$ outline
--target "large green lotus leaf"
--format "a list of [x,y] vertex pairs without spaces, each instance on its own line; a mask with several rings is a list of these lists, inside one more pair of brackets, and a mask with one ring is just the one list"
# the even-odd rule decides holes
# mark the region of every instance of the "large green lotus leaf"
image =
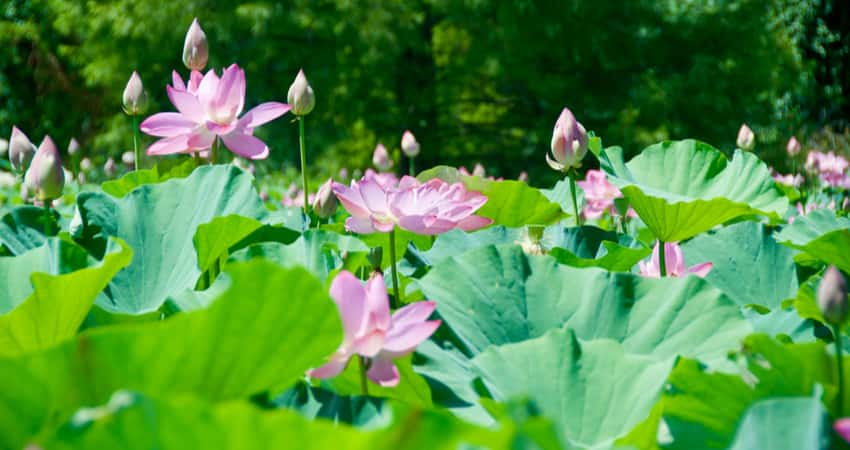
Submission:
[[120,179],[106,181],[101,185],[101,189],[105,192],[115,197],[122,197],[136,188],[143,185],[156,184],[166,181],[173,178],[184,178],[190,175],[197,165],[194,160],[189,159],[178,163],[161,163],[149,169],[136,170],[123,175]]
[[493,219],[495,224],[511,227],[517,227],[527,225],[547,225],[555,222],[567,216],[559,204],[551,201],[540,191],[522,182],[509,180],[503,181],[494,181],[475,176],[463,176],[455,168],[444,166],[438,166],[420,173],[417,177],[421,182],[434,178],[439,178],[449,183],[463,182],[467,189],[479,192],[487,196],[488,202],[478,211],[479,215]]
[[540,336],[553,328],[571,327],[581,339],[608,338],[622,342],[627,351],[664,357],[678,354],[702,358],[708,361],[722,360],[726,351],[737,347],[738,339],[750,333],[751,328],[734,302],[703,280],[696,277],[652,279],[626,273],[610,273],[596,268],[582,269],[565,266],[548,256],[529,256],[516,246],[483,247],[446,260],[433,268],[419,283],[426,297],[437,302],[437,311],[457,337],[468,355],[478,354],[489,346],[517,342]]
[[[674,442],[664,449],[727,449],[733,438],[737,427],[749,407],[759,400],[773,397],[810,396],[818,384],[824,386],[826,404],[833,403],[835,396],[834,359],[825,349],[824,343],[782,344],[761,333],[746,338],[739,356],[743,366],[741,375],[733,375],[707,372],[703,366],[693,360],[681,360],[668,379],[669,386],[662,399],[664,420]],[[845,369],[850,368],[849,360],[845,359]]]
[[150,398],[123,391],[113,396],[110,402],[98,407],[80,411],[75,418],[50,436],[36,441],[49,449],[100,449],[119,448],[128,450],[245,449],[324,449],[338,448],[349,450],[455,450],[459,448],[481,448],[500,449],[509,448],[516,431],[508,424],[498,430],[488,430],[464,423],[444,412],[416,409],[399,404],[383,406],[392,413],[391,424],[376,430],[361,431],[343,424],[335,424],[327,420],[311,420],[294,411],[286,410],[263,411],[245,402],[211,404],[186,396],[175,398]]
[[268,390],[278,391],[289,386],[310,368],[319,366],[337,347],[342,337],[337,311],[321,283],[303,268],[283,269],[267,260],[227,265],[227,272],[233,281],[231,287],[207,308],[175,315],[167,320],[86,330],[75,339],[47,350],[13,358],[0,358],[0,381],[5,387],[0,394],[0,448],[22,448],[26,439],[42,428],[65,417],[79,406],[103,404],[115,390],[124,388],[155,395],[172,395],[188,393],[213,402],[241,398]]
[[550,254],[563,264],[575,267],[600,267],[610,271],[623,272],[629,272],[638,262],[651,254],[651,249],[643,246],[630,236],[626,235],[619,235],[612,231],[608,231],[592,226],[564,228],[554,226],[546,229],[543,242],[546,247],[551,247]]
[[111,313],[141,314],[157,310],[167,297],[194,286],[200,273],[192,240],[198,226],[218,217],[233,214],[259,219],[264,216],[265,210],[253,186],[252,177],[233,166],[208,166],[198,168],[187,178],[170,180],[157,184],[138,187],[118,200],[104,193],[82,193],[78,198],[78,215],[75,219],[74,235],[96,254],[102,238],[115,235],[127,242],[134,251],[133,262],[115,277],[97,304]]
[[[44,244],[47,238],[45,231],[45,224],[46,216],[43,208],[26,205],[15,208],[0,219],[0,245],[4,246],[14,255],[19,255]],[[57,220],[57,214],[52,209],[49,218],[50,236],[56,235],[61,227]]]
[[222,217],[216,217],[211,222],[199,225],[193,239],[198,258],[198,266],[201,272],[206,271],[234,245],[243,240],[261,228],[263,224],[256,219],[234,215],[229,215]]
[[[552,189],[541,189],[540,192],[546,196],[551,201],[559,204],[563,211],[567,212],[570,216],[574,215],[575,209],[573,205],[572,195],[571,191],[569,178],[565,178],[565,179],[558,181]],[[578,204],[578,211],[581,212],[584,201],[584,191],[577,185],[576,192],[576,200]],[[570,218],[572,224],[575,224],[574,217]]]
[[725,294],[742,306],[748,306],[745,314],[753,323],[757,331],[773,334],[787,334],[797,341],[813,338],[810,325],[790,307],[783,307],[782,302],[797,295],[798,283],[794,260],[794,251],[777,243],[763,225],[753,222],[740,222],[699,236],[681,245],[687,266],[712,261],[713,267],[705,278],[708,282],[722,290]]
[[743,216],[762,215],[779,222],[788,208],[788,201],[776,187],[766,165],[753,154],[737,151],[730,162],[716,149],[707,144],[691,140],[658,143],[649,147],[626,164],[622,164],[622,152],[607,152],[610,159],[603,166],[610,176],[611,182],[619,187],[647,227],[660,239],[666,242],[681,241],[708,230],[715,226]]
[[293,387],[268,402],[275,407],[293,409],[308,419],[322,418],[338,423],[348,424],[361,429],[372,429],[389,425],[391,419],[390,408],[384,407],[385,403],[384,399],[367,396],[342,396],[331,390],[320,387],[314,387],[306,383],[298,383]]
[[277,242],[267,242],[251,245],[234,253],[230,258],[231,261],[245,261],[257,258],[265,258],[285,267],[303,266],[323,281],[333,271],[341,267],[343,263],[343,255],[352,252],[367,252],[368,248],[364,243],[355,237],[322,230],[308,230],[292,244],[284,244]]
[[580,344],[572,330],[552,330],[540,337],[523,342],[490,347],[475,358],[473,363],[494,398],[498,401],[525,395],[535,402],[543,413],[557,423],[563,438],[569,445],[586,447],[607,445],[624,436],[647,417],[660,395],[668,374],[673,367],[676,357],[660,359],[648,356],[626,354],[620,343],[609,340],[594,340]]
[[850,223],[850,219],[837,216],[833,210],[820,209],[811,212],[806,215],[795,218],[793,223],[783,228],[775,237],[778,242],[803,251],[823,262],[835,265],[846,272],[850,272]]
[[408,249],[407,259],[403,260],[399,267],[400,271],[409,276],[415,273],[417,269],[424,267],[429,268],[448,258],[472,249],[490,245],[518,243],[525,234],[521,229],[501,226],[493,226],[471,232],[467,232],[457,229],[452,230],[437,236],[431,248],[427,250],[413,249]]
[[[14,288],[0,293],[0,297],[16,291],[18,295],[26,289],[19,290],[18,281],[31,282],[30,294],[12,310],[0,316],[0,356],[9,356],[46,348],[74,336],[90,309],[98,293],[103,290],[113,276],[130,262],[132,251],[123,243],[110,240],[106,253],[102,261],[90,261],[83,249],[74,244],[50,237],[44,246],[14,258],[0,258],[0,273],[9,262],[16,273],[5,272],[16,280],[9,285]],[[66,271],[78,266],[78,270]]]
[[810,397],[775,398],[758,401],[751,406],[740,423],[730,450],[768,449],[773,450],[824,450],[829,448],[829,422],[820,399],[816,396]]

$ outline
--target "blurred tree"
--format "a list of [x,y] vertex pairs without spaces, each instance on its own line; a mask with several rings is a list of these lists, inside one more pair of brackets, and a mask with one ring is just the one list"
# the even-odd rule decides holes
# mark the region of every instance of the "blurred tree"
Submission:
[[[840,31],[847,10],[840,0],[636,0],[625,2],[530,0],[485,1],[481,0],[312,0],[232,2],[205,0],[7,0],[0,8],[0,126],[4,134],[16,123],[37,141],[47,131],[63,146],[75,135],[89,154],[117,156],[130,147],[130,123],[120,110],[120,95],[131,72],[138,69],[152,101],[148,112],[173,109],[164,94],[172,69],[186,75],[180,59],[184,34],[194,16],[198,17],[210,41],[210,67],[221,67],[235,61],[247,70],[247,107],[269,100],[282,100],[298,69],[303,67],[316,93],[317,107],[307,120],[309,157],[325,174],[341,167],[365,167],[377,141],[383,141],[400,159],[399,142],[403,129],[411,129],[423,145],[419,168],[440,163],[470,165],[480,160],[491,173],[510,178],[527,169],[534,184],[550,184],[556,177],[543,162],[553,124],[561,108],[567,104],[587,128],[602,136],[606,145],[622,145],[631,153],[659,139],[693,137],[730,149],[741,121],[750,123],[759,135],[760,151],[777,149],[766,156],[778,164],[786,136],[804,124],[823,122],[847,109],[846,99],[838,106],[827,106],[844,95],[820,86],[820,80],[847,87],[847,31]],[[286,117],[257,131],[272,147],[272,169],[297,162],[296,129]],[[821,20],[828,32],[817,31]]]

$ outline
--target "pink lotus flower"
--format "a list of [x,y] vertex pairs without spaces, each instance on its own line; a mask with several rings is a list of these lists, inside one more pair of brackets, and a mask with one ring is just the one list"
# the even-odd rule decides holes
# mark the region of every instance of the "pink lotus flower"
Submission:
[[612,215],[616,213],[614,206],[614,199],[622,197],[620,190],[608,182],[606,174],[602,171],[598,170],[589,170],[584,181],[580,181],[576,183],[584,191],[586,203],[583,212],[586,218],[600,218],[607,209]]
[[370,168],[365,171],[363,178],[373,178],[382,186],[386,188],[394,188],[398,187],[400,181],[394,173],[390,172],[377,172]]
[[571,169],[580,167],[582,160],[586,153],[588,148],[588,138],[585,129],[576,119],[572,113],[568,108],[564,108],[556,122],[553,132],[551,143],[551,155],[547,153],[546,158],[547,162],[554,170],[563,171],[567,171]]
[[807,155],[807,159],[805,164],[806,168],[813,171],[817,171],[822,181],[831,186],[846,189],[850,189],[850,178],[847,174],[847,170],[850,166],[850,162],[843,157],[832,152],[826,153],[812,151]]
[[833,424],[833,428],[836,433],[843,439],[850,444],[850,418],[842,418],[837,420]]
[[439,179],[433,179],[425,183],[420,183],[414,178],[406,176],[401,179],[397,187],[383,185],[374,177],[365,176],[360,180],[351,182],[350,187],[335,182],[333,189],[342,204],[351,215],[346,221],[346,229],[361,234],[367,234],[375,232],[390,232],[397,226],[418,234],[431,235],[442,233],[457,228],[468,231],[480,228],[492,223],[491,219],[473,215],[486,203],[487,198],[479,193],[467,191],[462,183],[449,184]]
[[[683,255],[681,249],[677,243],[664,243],[666,274],[669,277],[680,277],[689,274],[693,274],[701,278],[705,277],[713,267],[713,263],[709,262],[695,265],[686,269],[684,263]],[[661,273],[660,269],[659,254],[660,246],[658,241],[655,246],[650,261],[639,261],[639,267],[640,275],[653,278],[660,278]]]
[[339,309],[343,327],[343,342],[328,363],[307,373],[312,377],[322,379],[334,377],[343,371],[351,357],[359,355],[368,359],[367,377],[377,384],[386,387],[395,387],[400,381],[399,372],[393,361],[410,353],[422,342],[432,335],[441,324],[440,320],[427,321],[435,308],[435,303],[431,301],[416,302],[399,309],[390,316],[389,301],[382,275],[378,274],[369,279],[364,287],[358,279],[348,271],[341,271],[333,281],[330,288],[330,294]]
[[778,183],[788,186],[793,187],[799,187],[804,181],[802,176],[798,174],[793,175],[791,174],[783,175],[778,173],[773,175],[774,180]]
[[216,139],[220,138],[226,147],[238,155],[251,159],[265,159],[270,151],[265,143],[253,136],[253,129],[282,115],[289,111],[290,105],[277,102],[269,102],[258,105],[239,118],[243,109],[246,85],[244,71],[234,64],[223,71],[220,79],[212,69],[201,78],[199,72],[193,70],[187,87],[175,72],[173,79],[174,86],[167,86],[169,98],[179,113],[159,113],[147,118],[139,127],[144,133],[162,138],[148,148],[147,155],[200,152],[211,148]]
[[795,136],[792,136],[789,140],[786,145],[786,150],[789,156],[795,156],[800,153],[801,149],[801,143],[797,140]]

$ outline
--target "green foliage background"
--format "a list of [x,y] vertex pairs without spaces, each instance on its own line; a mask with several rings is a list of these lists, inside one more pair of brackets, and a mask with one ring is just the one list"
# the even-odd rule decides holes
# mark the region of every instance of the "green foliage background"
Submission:
[[[630,153],[664,138],[694,137],[730,150],[740,123],[749,122],[757,133],[763,158],[781,166],[781,150],[789,134],[841,122],[847,111],[850,6],[840,0],[633,0],[622,2],[531,0],[486,1],[482,0],[312,0],[235,2],[204,0],[7,0],[0,5],[0,134],[6,135],[15,123],[37,141],[48,132],[63,146],[75,135],[97,163],[130,149],[130,121],[120,110],[121,92],[131,72],[138,69],[152,101],[148,111],[172,110],[164,92],[173,68],[186,75],[180,59],[184,34],[193,17],[198,17],[210,40],[210,65],[218,68],[235,61],[247,70],[249,107],[263,101],[282,100],[298,69],[303,67],[317,95],[317,108],[307,121],[312,166],[325,173],[344,167],[366,166],[377,140],[397,150],[403,129],[412,129],[424,147],[418,167],[483,163],[490,173],[511,178],[528,169],[535,185],[555,180],[542,161],[559,110],[567,104],[587,128]],[[256,131],[271,146],[273,166],[297,164],[296,128],[283,118]]]

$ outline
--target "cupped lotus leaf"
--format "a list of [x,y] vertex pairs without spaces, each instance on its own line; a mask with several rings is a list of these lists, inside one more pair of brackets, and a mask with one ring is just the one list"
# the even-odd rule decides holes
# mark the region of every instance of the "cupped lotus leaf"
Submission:
[[187,178],[173,179],[157,184],[140,186],[118,199],[103,193],[82,193],[77,198],[78,212],[72,227],[75,237],[94,254],[98,254],[106,236],[116,236],[128,243],[134,251],[133,261],[115,277],[96,304],[110,312],[129,314],[141,314],[157,310],[169,296],[193,287],[201,273],[192,239],[199,225],[206,223],[217,217],[233,214],[261,220],[266,212],[253,185],[250,175],[233,166],[208,166],[198,168]]
[[270,404],[276,407],[291,409],[297,411],[303,416],[310,419],[321,418],[337,423],[348,424],[361,429],[372,429],[388,426],[392,419],[391,414],[391,408],[387,407],[384,399],[361,395],[343,396],[334,391],[319,387],[313,387],[306,383],[298,383],[293,387],[275,398],[270,400]]
[[344,255],[354,252],[365,253],[370,249],[356,237],[322,230],[308,230],[291,244],[285,244],[277,242],[266,242],[250,245],[243,249],[236,251],[230,257],[230,261],[246,261],[257,258],[263,258],[274,262],[284,267],[291,267],[302,266],[319,278],[323,280],[333,271],[342,267]]
[[[56,212],[52,210],[48,216],[43,208],[27,205],[14,208],[0,219],[0,245],[4,246],[14,255],[19,255],[44,244],[49,236],[54,236],[61,228]],[[47,222],[49,233],[45,233],[45,219]]]
[[730,162],[720,151],[707,144],[692,140],[659,143],[648,148],[627,163],[623,162],[622,152],[606,151],[607,159],[603,159],[603,167],[609,175],[610,182],[619,188],[642,220],[658,239],[667,242],[683,241],[715,226],[743,216],[766,216],[772,221],[779,222],[788,208],[788,200],[777,188],[766,165],[753,154],[737,151]]
[[510,180],[498,181],[490,180],[475,176],[461,175],[456,169],[446,166],[438,166],[420,173],[417,177],[421,182],[434,178],[439,178],[448,183],[462,182],[468,190],[480,192],[488,198],[487,202],[476,214],[493,219],[495,224],[511,227],[518,227],[526,225],[546,225],[554,223],[567,216],[559,204],[551,201],[542,193],[522,182]]
[[580,343],[572,330],[552,330],[540,337],[517,343],[491,347],[474,358],[473,364],[494,398],[500,400],[526,396],[535,402],[543,414],[555,422],[565,443],[572,447],[590,448],[596,446],[611,445],[619,438],[625,437],[633,428],[646,419],[661,394],[668,374],[676,361],[676,357],[660,358],[627,354],[622,345],[610,340],[594,340]]
[[[89,257],[83,249],[72,243],[50,237],[44,245],[20,256],[12,258],[0,258],[0,273],[4,272],[10,283],[0,295],[25,295],[21,297],[1,299],[4,305],[14,304],[14,308],[0,316],[0,356],[12,356],[45,348],[74,336],[90,309],[97,295],[120,269],[129,264],[133,252],[121,241],[110,240],[102,261],[96,261]],[[24,301],[18,303],[18,298]]]
[[0,381],[5,387],[0,393],[0,448],[23,448],[26,440],[37,431],[67,417],[79,407],[102,404],[118,389],[130,389],[153,395],[190,394],[211,402],[244,398],[267,390],[278,392],[302,377],[307,369],[321,365],[336,349],[342,339],[341,326],[335,306],[318,280],[302,268],[285,270],[265,260],[227,265],[227,273],[232,280],[231,287],[207,308],[176,315],[166,320],[86,330],[75,339],[49,349],[13,358],[0,358]]
[[701,358],[708,362],[723,361],[726,351],[737,348],[739,339],[752,331],[735,302],[702,279],[695,277],[652,279],[629,273],[613,273],[593,268],[582,269],[565,266],[548,256],[529,256],[516,246],[483,247],[442,261],[418,282],[426,298],[437,302],[437,311],[444,323],[456,335],[467,355],[475,355],[490,346],[517,342],[541,336],[552,329],[569,327],[582,339],[607,338],[622,342],[627,352],[662,356],[683,355]]
[[591,226],[564,228],[554,226],[546,229],[543,242],[545,247],[550,248],[549,253],[563,264],[575,267],[600,267],[610,271],[623,272],[631,271],[637,263],[651,254],[652,250],[640,244],[633,238],[627,235],[622,235]]
[[776,240],[783,244],[803,251],[815,258],[828,264],[834,265],[846,272],[850,273],[850,222],[850,218],[837,216],[834,211],[823,209],[818,209],[804,216],[796,217],[793,223],[786,226],[776,235]]
[[768,449],[773,450],[825,450],[829,448],[829,419],[826,414],[820,398],[816,395],[811,397],[770,398],[758,401],[749,408],[740,423],[730,450]]

